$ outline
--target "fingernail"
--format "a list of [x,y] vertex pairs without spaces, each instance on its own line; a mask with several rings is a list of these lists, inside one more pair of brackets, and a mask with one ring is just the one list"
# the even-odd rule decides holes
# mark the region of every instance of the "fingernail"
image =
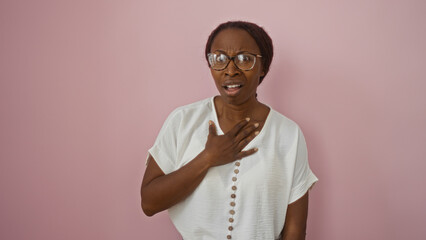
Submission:
[[259,123],[256,123],[254,125],[256,129],[259,125]]
[[209,125],[212,125],[213,123],[210,119],[209,121]]
[[257,152],[258,150],[258,148],[254,148],[254,151]]
[[249,116],[248,118],[247,116],[246,121],[249,122],[250,120]]
[[259,131],[256,131],[255,133],[256,137],[259,133]]

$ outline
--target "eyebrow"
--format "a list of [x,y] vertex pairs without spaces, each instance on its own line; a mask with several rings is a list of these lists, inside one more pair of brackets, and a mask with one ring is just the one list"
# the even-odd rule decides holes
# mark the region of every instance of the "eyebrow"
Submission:
[[[235,54],[237,55],[242,53],[246,53],[255,54],[257,53],[253,53],[249,51],[245,50],[244,51],[240,51]],[[221,49],[214,51],[215,52],[220,52],[226,55],[228,54],[223,50],[219,50]]]

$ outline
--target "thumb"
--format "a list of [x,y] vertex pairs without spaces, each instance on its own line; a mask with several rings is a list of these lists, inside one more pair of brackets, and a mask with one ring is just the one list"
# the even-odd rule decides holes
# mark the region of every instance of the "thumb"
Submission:
[[209,135],[213,135],[216,136],[217,134],[216,128],[214,122],[210,120],[209,121]]

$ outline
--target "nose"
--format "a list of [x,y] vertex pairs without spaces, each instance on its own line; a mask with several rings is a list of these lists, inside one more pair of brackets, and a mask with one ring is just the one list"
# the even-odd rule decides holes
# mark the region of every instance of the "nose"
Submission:
[[235,61],[230,61],[228,65],[225,70],[225,75],[227,75],[231,77],[235,76],[240,74],[240,71],[236,66],[234,62]]

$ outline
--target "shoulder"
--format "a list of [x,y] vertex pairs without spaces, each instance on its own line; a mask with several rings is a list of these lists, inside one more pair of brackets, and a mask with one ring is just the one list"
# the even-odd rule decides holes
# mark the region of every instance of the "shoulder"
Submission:
[[270,107],[269,122],[274,129],[278,130],[296,132],[300,131],[300,127],[299,126],[296,122],[279,112],[275,110],[272,107],[268,106]]
[[179,107],[174,110],[173,112],[179,113],[183,113],[197,111],[203,111],[208,110],[212,108],[212,103],[211,105],[212,97],[201,100],[185,105]]
[[201,100],[175,108],[169,115],[167,121],[171,121],[175,122],[177,121],[181,121],[187,118],[192,118],[204,115],[207,113],[212,111],[212,98],[210,98],[212,97]]
[[304,141],[304,137],[301,129],[297,123],[291,119],[284,115],[278,112],[271,108],[270,119],[268,120],[267,133],[266,135],[270,141],[272,141],[279,146],[283,147],[283,149],[289,149],[285,146],[297,146],[299,141]]

